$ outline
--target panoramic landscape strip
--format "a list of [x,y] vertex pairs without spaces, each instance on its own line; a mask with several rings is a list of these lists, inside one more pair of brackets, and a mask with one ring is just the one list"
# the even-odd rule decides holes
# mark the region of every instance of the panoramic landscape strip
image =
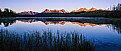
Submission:
[[0,0],[0,51],[121,51],[121,0]]

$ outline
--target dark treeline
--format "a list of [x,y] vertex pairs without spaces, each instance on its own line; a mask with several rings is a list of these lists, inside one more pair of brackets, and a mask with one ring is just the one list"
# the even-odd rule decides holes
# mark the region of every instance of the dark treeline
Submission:
[[67,33],[60,33],[58,30],[57,33],[54,33],[49,30],[47,31],[43,31],[43,33],[36,32],[28,33],[19,34],[14,32],[8,31],[10,30],[1,29],[0,32],[1,32],[0,35],[0,51],[95,51],[95,48],[93,42],[86,40],[84,36],[75,32]]
[[78,12],[64,13],[40,13],[33,15],[16,15],[19,17],[105,17],[107,12],[99,10],[95,11],[92,11],[88,12],[82,11],[84,12]]
[[121,11],[109,11],[107,12],[105,17],[108,18],[121,18]]
[[51,16],[54,17],[101,17],[105,16],[104,13],[105,12],[99,11],[93,11],[91,12],[77,12],[65,13],[42,13],[36,14],[36,16],[40,16],[47,17]]
[[17,15],[17,17],[99,17],[112,18],[121,18],[121,11],[105,11],[97,10],[97,11],[83,12],[78,12],[64,13],[39,13],[35,15]]
[[0,8],[0,18],[7,17],[15,17],[16,15],[16,13],[10,9],[6,8],[5,8],[3,12]]
[[107,12],[106,17],[117,18],[121,18],[121,4],[119,2],[117,5],[113,5],[113,7],[109,6],[111,7],[107,9],[110,11]]

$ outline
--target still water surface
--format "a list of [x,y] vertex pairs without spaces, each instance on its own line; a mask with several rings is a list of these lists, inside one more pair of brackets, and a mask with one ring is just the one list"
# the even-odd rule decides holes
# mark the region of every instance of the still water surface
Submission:
[[52,18],[48,17],[44,18],[45,17],[37,18],[31,18],[33,17],[27,18],[23,18],[17,17],[19,18],[4,18],[0,19],[0,28],[3,29],[3,28],[7,29],[11,31],[14,31],[21,34],[25,32],[31,32],[36,31],[41,32],[49,30],[51,30],[51,31],[56,33],[58,31],[62,33],[67,32],[78,32],[76,33],[81,34],[85,36],[87,38],[85,39],[92,40],[94,41],[95,50],[98,51],[120,51],[121,49],[121,19],[117,19],[101,18],[88,18],[80,17],[76,18],[72,17],[68,18],[62,17],[57,18],[59,17],[50,17]]

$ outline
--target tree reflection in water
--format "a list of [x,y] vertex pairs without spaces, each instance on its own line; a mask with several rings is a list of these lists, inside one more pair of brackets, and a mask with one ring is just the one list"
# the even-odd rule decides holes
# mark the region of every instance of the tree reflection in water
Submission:
[[3,22],[4,27],[7,27],[11,25],[17,21],[13,19],[5,19],[7,20],[3,19],[0,19],[0,26]]
[[107,25],[108,27],[109,28],[110,28],[116,31],[120,34],[121,32],[121,20],[114,20],[113,19],[112,24]]
[[18,34],[18,33],[3,29],[1,29],[0,32],[0,51],[93,51],[95,50],[93,42],[89,41],[86,40],[85,37],[75,32],[67,33],[60,33],[58,30],[57,33],[54,33],[49,30],[47,31],[43,31],[43,33],[35,32],[32,33],[28,32],[30,33]]

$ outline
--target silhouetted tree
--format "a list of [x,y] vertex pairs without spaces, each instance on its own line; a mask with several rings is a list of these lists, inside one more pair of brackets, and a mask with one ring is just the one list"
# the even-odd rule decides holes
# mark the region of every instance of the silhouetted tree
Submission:
[[5,8],[3,12],[0,8],[0,17],[13,17],[17,14],[15,12],[7,8]]
[[1,8],[0,10],[0,14],[2,12]]
[[116,10],[116,6],[114,4],[113,8],[114,12]]
[[2,15],[2,10],[0,8],[0,18]]
[[117,6],[115,4],[112,9],[114,10],[112,11],[121,11],[121,4],[119,2]]
[[9,10],[10,9],[6,8],[5,7],[4,12],[9,12]]

